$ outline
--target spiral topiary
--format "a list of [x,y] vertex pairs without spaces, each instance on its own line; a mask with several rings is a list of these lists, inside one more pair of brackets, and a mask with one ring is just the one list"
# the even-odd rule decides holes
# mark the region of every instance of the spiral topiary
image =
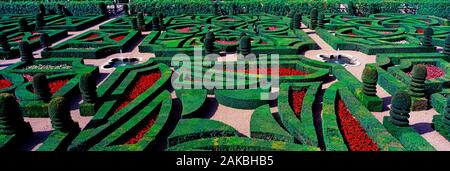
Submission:
[[364,69],[362,74],[363,88],[363,93],[366,95],[371,96],[375,96],[376,94],[376,88],[378,77],[378,73],[376,67],[372,65],[366,65]]
[[29,27],[28,22],[25,18],[20,18],[19,21],[19,31],[22,32],[27,32],[29,31]]
[[243,36],[240,41],[239,47],[240,49],[241,54],[245,56],[251,53],[251,40],[249,36]]
[[0,135],[10,135],[15,134],[20,132],[26,124],[26,123],[23,118],[22,115],[19,105],[14,96],[8,93],[1,93],[0,96]]
[[21,61],[29,63],[33,61],[34,59],[31,48],[28,42],[24,41],[21,41],[19,44],[19,49]]
[[124,6],[123,4],[123,10],[124,14],[128,16],[129,15],[130,15],[129,11],[129,7],[126,3]]
[[302,14],[301,13],[297,13],[295,14],[294,15],[294,16],[291,21],[291,26],[293,29],[297,29],[301,28],[302,16]]
[[443,120],[444,125],[446,126],[449,132],[450,132],[450,96],[448,96],[447,99],[447,104],[445,110],[444,117],[442,118]]
[[161,29],[160,24],[160,20],[158,16],[154,16],[152,20],[152,30],[155,31],[160,31]]
[[52,127],[56,130],[63,132],[68,132],[74,129],[77,125],[72,119],[70,113],[70,108],[68,103],[65,99],[64,97],[55,97],[49,102],[48,111],[51,121]]
[[137,23],[137,19],[135,17],[131,17],[130,21],[131,20],[132,29],[135,30],[139,30],[139,28]]
[[4,52],[5,51],[10,51],[11,49],[11,47],[8,40],[7,36],[5,34],[1,33],[0,36],[0,44]]
[[35,17],[36,25],[36,29],[40,30],[41,29],[45,26],[45,24],[44,15],[42,13],[38,13],[38,15],[37,13]]
[[318,16],[318,25],[316,25],[320,28],[324,28],[324,14],[323,13],[319,13]]
[[84,102],[91,103],[96,103],[98,96],[97,98],[96,85],[96,78],[90,73],[86,73],[81,76],[80,81],[79,88]]
[[400,90],[395,93],[395,94],[392,99],[392,104],[390,112],[390,122],[394,124],[395,125],[404,127],[405,126],[409,126],[409,119],[410,115],[409,114],[411,106],[411,97],[406,91]]
[[141,12],[140,11],[137,15],[137,21],[138,27],[142,30],[146,29],[145,28],[145,23],[144,14]]
[[448,56],[450,56],[450,33],[446,38],[445,40],[443,53]]
[[50,38],[47,33],[41,33],[40,36],[40,41],[42,46],[46,49],[48,49],[52,44],[51,40],[50,39]]
[[38,97],[39,100],[43,100],[44,102],[48,102],[53,94],[50,93],[49,82],[47,78],[44,74],[39,73],[39,74],[34,75],[32,83],[33,88]]
[[414,97],[420,98],[425,97],[425,82],[427,74],[426,66],[421,64],[417,64],[416,66],[415,64],[412,70],[412,78],[409,89],[410,89],[411,95]]
[[433,29],[431,27],[427,27],[424,32],[424,36],[422,40],[422,45],[425,46],[433,46],[432,43],[432,37],[434,33]]
[[46,9],[44,4],[40,3],[38,7],[39,9],[39,13],[44,14],[42,15],[46,15]]
[[315,29],[316,25],[317,27],[317,22],[318,12],[317,8],[313,8],[310,13],[311,29]]

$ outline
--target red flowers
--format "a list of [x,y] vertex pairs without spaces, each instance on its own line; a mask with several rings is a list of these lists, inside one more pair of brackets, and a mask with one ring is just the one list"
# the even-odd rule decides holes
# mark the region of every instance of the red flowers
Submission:
[[145,126],[145,127],[138,131],[138,133],[133,137],[129,139],[124,143],[127,144],[135,144],[140,141],[143,137],[148,131],[152,127],[156,120],[156,116],[155,118],[150,119],[148,123]]
[[[305,75],[309,74],[309,73],[297,70],[290,68],[279,68],[279,76],[294,76]],[[259,68],[255,71],[258,73],[254,73],[254,71],[252,70],[247,69],[243,70],[237,70],[234,72],[244,72],[248,74],[260,74],[271,75],[271,68]]]
[[161,74],[158,70],[158,72],[150,72],[143,75],[139,76],[139,79],[137,80],[133,86],[132,90],[123,98],[121,103],[120,104],[116,109],[114,113],[118,112],[119,111],[124,107],[126,106],[137,97],[148,89],[157,81],[158,81],[161,76]]
[[300,116],[302,108],[303,100],[306,94],[306,91],[304,90],[296,90],[291,92],[290,101],[291,108],[293,108],[294,112],[294,114],[298,117],[296,118],[300,118]]
[[176,29],[176,31],[180,32],[187,33],[191,31],[191,27],[183,27],[185,28]]
[[70,79],[65,79],[63,80],[58,80],[50,81],[49,84],[50,89],[50,93],[53,94],[56,92],[66,84],[69,80]]
[[349,150],[354,151],[379,151],[379,149],[375,142],[371,139],[358,122],[348,110],[345,105],[341,99],[339,99],[337,109],[338,122],[340,123],[340,128],[343,133],[344,140],[345,140],[348,146]]
[[238,42],[235,40],[230,41],[224,40],[217,40],[214,42],[220,43],[218,44],[229,45],[235,44]]
[[121,35],[117,36],[116,36],[112,38],[113,40],[118,42],[125,38],[127,36]]
[[34,41],[38,39],[39,37],[40,39],[40,35],[34,35],[28,38],[30,42],[31,41]]
[[348,32],[350,33],[348,33],[346,34],[352,36],[356,36],[358,35],[352,32]]
[[0,79],[0,90],[5,89],[11,86],[12,84],[9,80],[5,79],[1,78],[3,79]]
[[99,37],[99,34],[95,33],[92,33],[83,40],[86,40],[93,39]]
[[[445,72],[444,72],[439,68],[435,66],[430,64],[426,64],[425,67],[426,65],[427,74],[426,79],[429,80],[441,77],[445,75]],[[408,75],[411,76],[411,72],[407,72]]]

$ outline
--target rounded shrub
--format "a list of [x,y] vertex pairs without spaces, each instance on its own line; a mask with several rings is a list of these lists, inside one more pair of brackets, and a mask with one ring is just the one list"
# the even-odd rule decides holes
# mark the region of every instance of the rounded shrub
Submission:
[[5,51],[10,51],[11,49],[11,47],[8,40],[7,36],[4,34],[0,34],[0,44],[4,52]]
[[103,2],[100,2],[98,6],[99,10],[100,10],[101,14],[106,15],[108,15],[107,5]]
[[26,124],[24,120],[18,103],[13,95],[8,93],[1,93],[0,96],[0,135],[10,135],[15,134],[20,132],[25,125]]
[[447,55],[448,56],[450,56],[450,33],[446,38],[445,40],[443,53]]
[[51,40],[50,39],[50,38],[47,33],[41,33],[40,36],[40,41],[42,46],[46,49],[48,49],[52,44]]
[[316,25],[320,28],[323,28],[324,26],[324,14],[323,13],[319,13],[318,16],[318,25]]
[[424,36],[422,40],[422,45],[425,46],[433,46],[432,43],[432,37],[434,33],[433,29],[431,27],[427,27],[424,32]]
[[81,76],[80,81],[79,88],[84,102],[91,103],[96,103],[98,96],[97,98],[96,85],[96,78],[90,73],[86,73]]
[[28,32],[29,30],[29,26],[28,21],[24,18],[20,18],[18,22],[19,22],[19,31],[22,32]]
[[40,13],[44,15],[46,14],[46,9],[44,4],[40,3],[38,7],[39,9],[39,13]]
[[154,16],[152,20],[152,30],[155,31],[160,31],[161,29],[160,24],[160,20],[158,16]]
[[34,75],[33,78],[32,85],[34,90],[37,95],[39,100],[43,100],[44,102],[48,102],[51,98],[52,94],[50,93],[49,82],[47,78],[44,74],[39,73],[39,74]]
[[392,98],[392,103],[390,113],[390,122],[398,126],[409,126],[409,120],[410,114],[409,116],[411,105],[411,98],[407,91],[400,90],[395,93],[395,94]]
[[294,16],[291,21],[291,26],[293,29],[297,29],[301,28],[302,16],[302,14],[301,13],[297,13],[295,14],[294,15]]
[[214,44],[215,40],[210,38],[205,38],[204,40],[205,52],[206,54],[210,54],[214,53]]
[[316,25],[317,27],[317,22],[318,12],[317,8],[313,8],[310,13],[310,19],[311,29],[315,29]]
[[240,49],[241,54],[245,56],[251,53],[251,40],[249,36],[243,36],[240,41],[239,47]]
[[426,66],[422,64],[421,64],[414,65],[411,76],[412,78],[409,89],[410,89],[411,95],[414,97],[420,98],[425,97],[425,82],[427,74]]
[[74,129],[77,125],[72,119],[70,113],[70,107],[68,103],[64,97],[55,97],[49,102],[48,111],[51,121],[52,127],[56,130],[63,132],[68,132]]
[[297,12],[294,10],[290,10],[288,14],[289,19],[290,18],[294,18],[294,17]]
[[131,17],[130,21],[131,19],[131,25],[133,30],[139,30],[139,25],[138,27],[137,19],[135,17]]
[[38,29],[38,30],[43,28],[45,25],[44,14],[40,13],[38,13],[38,15],[37,13],[35,17],[36,25],[36,29]]
[[123,4],[123,11],[125,15],[130,15],[129,11],[129,7],[126,3],[124,6]]
[[24,41],[21,41],[19,44],[19,49],[21,61],[26,62],[28,63],[33,61],[34,59],[31,48],[28,42]]
[[364,69],[362,74],[363,88],[363,93],[366,95],[371,96],[375,96],[376,94],[376,87],[378,79],[378,73],[376,67],[372,65],[366,65]]

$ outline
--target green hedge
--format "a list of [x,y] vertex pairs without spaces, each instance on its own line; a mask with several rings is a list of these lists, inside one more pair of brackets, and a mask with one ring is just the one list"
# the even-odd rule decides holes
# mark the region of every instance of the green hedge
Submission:
[[205,106],[205,102],[207,98],[207,90],[203,89],[177,89],[179,90],[175,90],[177,97],[180,99],[182,107],[182,111],[181,113],[182,117],[185,117],[191,114]]
[[267,96],[270,92],[270,91],[266,89],[266,90],[259,88],[257,89],[228,90],[226,89],[217,89],[214,91],[216,99],[218,103],[229,107],[240,109],[255,109],[260,106],[266,104],[268,104],[268,99],[264,100],[262,98],[262,94],[267,94]]
[[336,108],[336,100],[338,89],[343,87],[341,83],[334,83],[326,90],[323,96],[322,119],[322,133],[324,141],[325,151],[349,151],[346,145],[343,137],[340,130],[336,114],[337,113]]
[[46,25],[42,28],[45,29],[58,29],[70,31],[80,31],[86,29],[95,25],[98,24],[106,19],[107,18],[101,15],[96,15],[98,16],[93,16],[73,17],[66,17],[56,20],[46,23]]
[[80,131],[79,127],[77,130],[75,130],[68,132],[67,133],[55,130],[49,135],[49,136],[42,144],[37,150],[38,151],[66,151],[69,145],[75,137]]
[[408,126],[409,127],[400,127],[393,124],[389,121],[389,116],[388,118],[387,116],[383,118],[383,124],[388,131],[396,138],[397,138],[406,150],[411,151],[435,151],[434,147],[429,143],[413,128]]
[[270,106],[268,105],[265,105],[258,107],[252,115],[251,117],[250,124],[250,128],[251,136],[249,137],[256,138],[266,140],[277,141],[281,141],[293,143],[294,141],[294,137],[292,136],[281,127],[277,122],[272,114],[270,110]]
[[[119,17],[108,22],[104,24],[100,25],[100,29],[132,29],[131,18],[136,16],[133,15],[131,16],[125,16]],[[152,29],[152,21],[153,17],[151,16],[146,16],[144,17],[145,23],[144,30],[149,31],[153,30]]]
[[0,14],[34,14],[39,12],[38,6],[41,2],[46,6],[47,13],[54,14],[58,13],[57,7],[58,3],[64,5],[67,10],[67,14],[75,16],[96,15],[102,14],[98,6],[100,2],[104,2],[111,5],[111,1],[72,1],[50,2],[46,2],[24,1],[26,2],[14,1],[10,2],[0,1]]

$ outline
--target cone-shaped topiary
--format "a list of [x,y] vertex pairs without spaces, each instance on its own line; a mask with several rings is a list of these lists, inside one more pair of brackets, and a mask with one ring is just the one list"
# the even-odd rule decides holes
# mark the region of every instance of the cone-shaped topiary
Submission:
[[371,96],[375,96],[376,94],[376,88],[378,77],[378,73],[376,67],[372,65],[366,65],[364,69],[362,74],[363,88],[363,93],[366,95]]
[[59,16],[60,15],[64,15],[62,16],[66,15],[65,8],[63,5],[59,4],[57,4],[57,8]]
[[138,27],[142,30],[146,29],[145,28],[145,23],[144,14],[141,12],[140,11],[137,15],[137,21]]
[[210,38],[205,38],[204,40],[205,52],[206,54],[210,54],[214,53],[214,44],[215,40]]
[[107,5],[103,2],[100,2],[98,6],[98,7],[101,12],[101,14],[106,15],[108,15]]
[[323,13],[319,13],[318,16],[318,25],[316,25],[320,28],[323,28],[324,26],[324,14]]
[[124,6],[123,4],[123,11],[125,15],[130,15],[129,11],[129,7],[126,3]]
[[22,32],[27,32],[29,31],[29,27],[28,22],[25,18],[20,18],[19,21],[19,31]]
[[448,56],[450,56],[450,33],[446,38],[445,40],[443,53],[447,55]]
[[239,47],[240,49],[241,54],[245,56],[251,53],[251,40],[249,36],[243,36],[240,41]]
[[152,30],[155,31],[159,31],[161,30],[160,25],[160,20],[158,16],[154,16],[152,20]]
[[43,28],[45,25],[44,14],[40,13],[38,13],[38,15],[37,13],[35,17],[36,25],[36,29],[38,29],[38,30]]
[[0,34],[0,44],[4,52],[5,51],[10,51],[11,47],[8,40],[7,36],[4,34]]
[[411,76],[412,78],[410,85],[410,91],[412,96],[420,98],[425,97],[425,82],[427,74],[426,66],[421,64],[416,64],[418,65],[414,65]]
[[208,38],[213,40],[217,40],[215,38],[215,34],[213,32],[209,32],[205,35],[205,39]]
[[311,29],[315,29],[316,25],[317,27],[317,22],[318,12],[317,8],[313,8],[310,13],[310,19],[311,25]]
[[96,83],[96,78],[89,73],[86,73],[81,76],[80,81],[79,88],[84,102],[91,103],[95,103],[97,100]]
[[49,86],[49,82],[47,78],[44,74],[39,73],[39,74],[34,75],[33,78],[32,85],[34,90],[37,95],[39,100],[43,100],[44,102],[48,102],[50,99],[52,95],[51,95]]
[[25,41],[21,41],[19,44],[19,49],[21,61],[25,62],[29,63],[27,62],[32,62],[34,59],[31,48],[30,47],[29,43]]
[[56,130],[63,132],[68,132],[74,129],[77,125],[72,119],[70,113],[70,108],[68,103],[65,99],[64,97],[55,97],[49,102],[48,111],[51,121],[52,127]]
[[302,16],[302,14],[300,13],[296,13],[292,19],[291,22],[291,26],[293,29],[297,29],[301,28]]
[[44,14],[42,15],[46,15],[46,9],[44,4],[40,3],[38,7],[39,9],[39,13]]
[[409,126],[409,119],[410,115],[409,114],[411,106],[411,97],[406,91],[400,90],[395,93],[395,94],[392,99],[392,104],[390,112],[390,122],[398,126]]
[[444,115],[443,120],[444,125],[446,126],[449,132],[450,132],[450,96],[448,97],[447,98],[447,104],[446,106]]
[[422,45],[425,46],[433,46],[432,43],[432,37],[434,33],[433,29],[431,27],[427,27],[424,32],[424,36],[422,40]]
[[50,38],[47,33],[41,33],[40,36],[40,41],[42,46],[46,49],[48,49],[52,44],[51,40],[50,39]]
[[0,135],[9,135],[19,133],[23,130],[27,123],[24,121],[19,105],[14,96],[8,93],[1,93],[0,96]]
[[132,29],[135,30],[139,30],[139,27],[137,23],[137,19],[135,17],[131,17],[130,21],[131,20]]

